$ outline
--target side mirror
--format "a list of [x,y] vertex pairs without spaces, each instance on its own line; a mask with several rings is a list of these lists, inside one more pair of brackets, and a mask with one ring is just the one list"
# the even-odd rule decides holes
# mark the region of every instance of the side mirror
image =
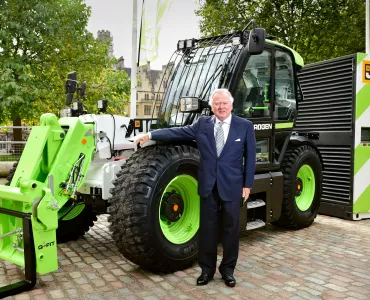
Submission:
[[266,35],[265,29],[261,28],[255,28],[250,31],[248,43],[248,50],[251,55],[257,55],[262,53],[263,52],[265,43]]
[[73,97],[74,92],[75,93],[77,86],[77,74],[76,72],[72,72],[67,75],[67,80],[65,85],[66,93],[66,105],[70,105],[72,101]]

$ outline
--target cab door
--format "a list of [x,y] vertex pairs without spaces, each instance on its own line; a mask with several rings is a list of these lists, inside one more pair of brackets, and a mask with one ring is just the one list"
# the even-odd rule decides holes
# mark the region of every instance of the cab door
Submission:
[[235,80],[230,89],[234,96],[234,104],[233,113],[240,117],[248,119],[253,122],[255,131],[257,148],[256,163],[256,171],[270,170],[273,162],[273,151],[275,142],[273,136],[273,93],[270,92],[274,90],[273,71],[273,48],[266,48],[260,55],[250,55],[240,63]]
[[[298,114],[297,105],[297,96],[299,95],[296,72],[294,65],[294,58],[291,52],[281,47],[275,46],[274,51],[274,75],[273,73],[274,85],[273,120],[275,131],[275,144],[277,149],[281,149],[283,144],[285,144],[290,138],[294,124]],[[279,167],[278,161],[275,166]],[[276,152],[285,152],[280,150]],[[278,156],[276,156],[276,160],[278,160]]]

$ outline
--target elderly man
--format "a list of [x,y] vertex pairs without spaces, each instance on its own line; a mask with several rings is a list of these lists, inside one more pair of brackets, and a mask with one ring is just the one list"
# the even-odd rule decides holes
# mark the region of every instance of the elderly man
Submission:
[[222,234],[223,258],[218,270],[227,286],[234,288],[236,281],[233,275],[238,256],[239,244],[239,228],[240,200],[246,201],[250,194],[254,179],[256,155],[256,144],[253,124],[249,121],[231,114],[233,106],[233,97],[227,89],[217,89],[211,94],[209,102],[214,116],[201,117],[195,124],[179,128],[162,129],[153,131],[143,136],[136,141],[142,145],[150,139],[157,141],[182,140],[196,140],[201,156],[198,178],[198,193],[201,198],[200,209],[199,266],[203,270],[197,281],[197,285],[205,285],[212,280],[216,270],[219,218],[222,218]]

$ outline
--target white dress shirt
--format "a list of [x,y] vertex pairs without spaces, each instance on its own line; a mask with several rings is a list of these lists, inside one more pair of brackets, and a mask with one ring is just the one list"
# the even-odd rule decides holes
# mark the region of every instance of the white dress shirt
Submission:
[[[223,122],[222,128],[224,133],[224,143],[226,143],[230,128],[231,121],[232,115],[231,113]],[[215,118],[214,135],[216,138],[216,131],[218,127],[217,126],[219,122],[221,122],[216,116]]]
[[[230,128],[231,121],[232,115],[231,113],[224,121],[224,125],[223,123],[222,128],[224,132],[224,143],[226,143]],[[217,118],[215,117],[214,135],[215,137],[216,135],[216,130],[217,126],[216,125],[220,122],[222,122]],[[147,133],[150,140],[151,140],[151,132],[149,132]]]

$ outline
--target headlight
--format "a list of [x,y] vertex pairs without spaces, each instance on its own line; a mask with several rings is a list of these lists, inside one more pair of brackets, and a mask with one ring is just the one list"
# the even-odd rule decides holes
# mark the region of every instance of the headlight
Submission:
[[184,49],[185,47],[185,40],[179,40],[178,42],[177,49],[180,50]]
[[195,97],[182,97],[180,100],[180,111],[183,112],[188,112],[197,111],[199,108],[200,107],[199,102],[199,98]]
[[70,108],[67,108],[60,110],[60,115],[61,119],[63,117],[72,117],[72,109]]

